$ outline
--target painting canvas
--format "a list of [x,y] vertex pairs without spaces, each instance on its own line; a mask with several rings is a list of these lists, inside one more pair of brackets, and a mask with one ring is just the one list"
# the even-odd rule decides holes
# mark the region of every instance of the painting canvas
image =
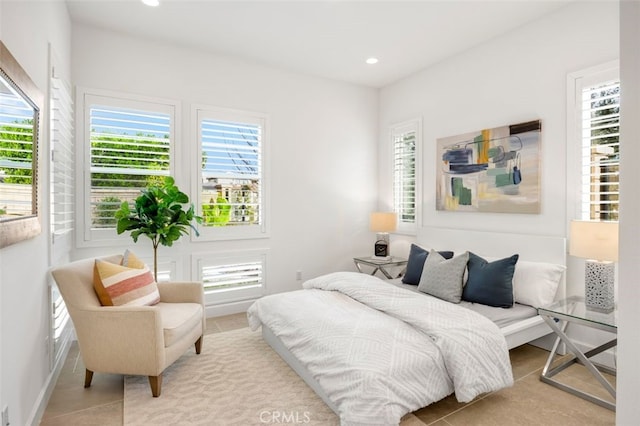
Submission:
[[541,120],[536,120],[437,139],[437,179],[436,200],[437,210],[469,212],[524,213],[535,214],[540,212],[540,150]]

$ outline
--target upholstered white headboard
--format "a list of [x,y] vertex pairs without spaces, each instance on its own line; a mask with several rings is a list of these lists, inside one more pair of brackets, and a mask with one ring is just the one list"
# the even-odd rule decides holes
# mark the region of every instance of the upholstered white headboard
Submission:
[[[446,228],[424,227],[418,231],[417,242],[422,247],[439,250],[450,250],[457,253],[467,251],[471,251],[481,256],[502,257],[507,257],[517,253],[521,260],[558,264],[566,266],[566,238],[560,237],[497,232],[489,231],[477,231]],[[556,299],[563,298],[567,295],[564,276],[556,295]]]

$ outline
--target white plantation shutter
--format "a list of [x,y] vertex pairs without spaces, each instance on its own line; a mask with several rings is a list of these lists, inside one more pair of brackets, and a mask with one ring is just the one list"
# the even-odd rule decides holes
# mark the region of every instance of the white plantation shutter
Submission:
[[52,294],[53,312],[53,332],[54,342],[58,342],[61,338],[65,330],[65,326],[68,322],[70,318],[67,309],[57,287],[58,286],[53,286],[51,294]]
[[84,114],[81,131],[84,145],[86,166],[84,176],[83,206],[85,226],[82,241],[102,240],[115,238],[115,212],[124,200],[132,204],[134,199],[140,195],[140,190],[154,183],[162,182],[165,176],[171,175],[173,164],[172,158],[175,130],[176,103],[169,101],[139,99],[130,95],[106,94],[97,94],[80,91],[78,98],[82,105]]
[[216,120],[203,119],[201,124],[203,152],[206,154],[203,175],[207,177],[224,177],[249,180],[260,178],[260,151],[261,129],[259,125]]
[[241,254],[228,256],[221,255],[202,257],[197,262],[199,280],[203,283],[207,304],[217,304],[252,299],[262,296],[264,291],[266,256],[265,252],[249,252]]
[[581,130],[582,134],[581,177],[581,219],[614,221],[618,221],[619,187],[619,146],[620,84],[619,80],[611,80],[588,85],[582,88],[582,111]]
[[74,195],[75,191],[74,180],[74,160],[75,156],[73,134],[74,130],[73,115],[73,103],[70,83],[62,78],[56,76],[54,71],[51,80],[50,107],[51,126],[51,141],[50,145],[51,153],[51,198],[51,222],[52,242],[56,251],[63,251],[70,250],[70,235],[74,228]]
[[[50,266],[56,266],[68,262],[73,245],[73,232],[75,228],[75,184],[74,107],[71,84],[56,65],[57,57],[50,47],[49,115],[50,151],[49,177],[50,183],[49,203],[50,207]],[[51,309],[50,332],[51,358],[52,366],[60,363],[65,350],[72,340],[72,330],[68,311],[56,283],[50,278],[50,303]]]
[[197,118],[200,147],[197,165],[200,170],[198,194],[198,203],[203,222],[203,231],[202,235],[204,239],[254,237],[265,232],[264,150],[266,118],[262,114],[209,108],[195,109]]
[[405,228],[405,230],[415,228],[416,224],[417,190],[417,169],[416,165],[417,157],[417,150],[419,135],[419,121],[412,121],[392,127],[391,131],[391,135],[393,150],[393,178],[394,210],[398,216],[399,229]]
[[205,292],[208,292],[223,289],[260,287],[262,283],[262,266],[260,262],[246,262],[240,263],[202,267],[202,278]]
[[0,217],[32,215],[34,211],[34,195],[32,189],[32,175],[34,155],[33,139],[34,131],[34,107],[28,103],[16,92],[5,78],[4,74],[0,73]]

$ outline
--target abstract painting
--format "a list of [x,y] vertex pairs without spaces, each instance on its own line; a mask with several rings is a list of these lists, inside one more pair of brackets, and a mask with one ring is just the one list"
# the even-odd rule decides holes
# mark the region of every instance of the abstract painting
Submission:
[[436,210],[470,212],[519,213],[540,214],[540,150],[541,120],[536,120],[437,139],[437,167]]

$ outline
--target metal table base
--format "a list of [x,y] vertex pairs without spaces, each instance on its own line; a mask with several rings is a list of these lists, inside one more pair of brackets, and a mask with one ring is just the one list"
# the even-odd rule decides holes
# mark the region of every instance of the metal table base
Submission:
[[[545,315],[541,315],[543,319],[552,329],[556,333],[557,337],[547,361],[543,369],[540,380],[565,391],[611,410],[615,412],[616,404],[566,384],[560,382],[552,377],[575,363],[579,363],[586,367],[589,371],[608,392],[612,396],[615,402],[616,392],[614,388],[606,378],[602,375],[601,371],[616,376],[616,371],[608,367],[594,363],[589,359],[592,357],[617,345],[617,337],[595,348],[583,353],[577,347],[568,337],[565,332],[569,321],[565,320],[559,326],[555,319]],[[563,361],[555,367],[551,368],[553,362],[556,356],[560,342],[563,342],[568,350],[574,355],[568,359]]]

